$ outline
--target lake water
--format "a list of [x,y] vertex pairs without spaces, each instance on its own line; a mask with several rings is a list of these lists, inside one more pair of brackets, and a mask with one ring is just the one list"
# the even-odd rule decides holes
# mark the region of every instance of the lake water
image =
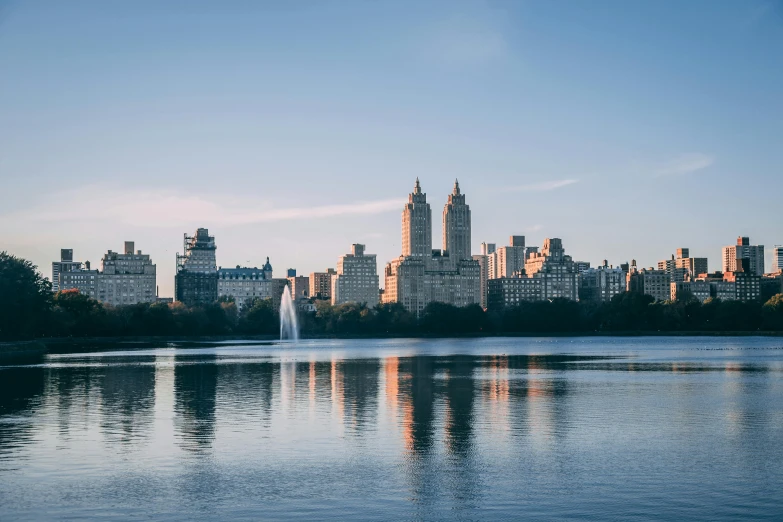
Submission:
[[623,520],[783,520],[783,338],[494,338],[490,339],[301,341],[298,346],[228,343],[202,348],[161,348],[50,356],[36,363],[0,366],[0,520],[94,519],[211,520],[225,519],[440,520],[564,519]]

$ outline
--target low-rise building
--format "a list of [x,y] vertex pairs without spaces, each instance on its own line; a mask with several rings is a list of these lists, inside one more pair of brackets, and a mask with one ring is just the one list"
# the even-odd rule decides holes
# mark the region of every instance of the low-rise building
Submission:
[[252,304],[255,299],[264,299],[273,298],[272,267],[268,257],[265,265],[260,268],[254,267],[219,268],[217,273],[218,297],[233,297],[239,311]]

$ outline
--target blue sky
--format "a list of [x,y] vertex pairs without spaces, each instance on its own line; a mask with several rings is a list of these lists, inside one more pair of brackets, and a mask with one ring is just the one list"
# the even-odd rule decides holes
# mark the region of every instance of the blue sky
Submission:
[[418,176],[433,208],[435,244],[440,245],[440,212],[456,177],[472,209],[474,251],[483,240],[504,245],[509,234],[526,234],[529,244],[542,244],[544,237],[561,237],[569,255],[596,263],[605,258],[614,264],[635,258],[645,267],[685,246],[720,270],[720,248],[742,234],[768,247],[783,243],[779,214],[783,174],[783,2],[766,0],[726,1],[351,2],[347,1],[255,2],[11,2],[0,0],[0,248],[34,260],[47,276],[60,248],[73,247],[77,258],[97,262],[103,253],[131,239],[157,262],[161,295],[173,294],[174,257],[185,233],[205,225],[217,236],[219,265],[260,265],[269,255],[278,277],[290,266],[304,273],[331,267],[352,242],[363,242],[382,264],[400,254],[400,206]]

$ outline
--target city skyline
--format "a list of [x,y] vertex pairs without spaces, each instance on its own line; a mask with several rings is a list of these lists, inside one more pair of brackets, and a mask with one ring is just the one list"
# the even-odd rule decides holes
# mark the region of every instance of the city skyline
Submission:
[[772,246],[782,242],[773,216],[783,184],[782,159],[773,138],[783,131],[783,109],[778,102],[783,76],[772,49],[783,46],[780,5],[763,1],[719,5],[696,1],[674,7],[653,4],[634,6],[503,2],[361,3],[315,3],[284,8],[237,2],[232,10],[194,1],[187,10],[159,3],[14,3],[0,12],[0,132],[0,248],[32,260],[44,273],[61,248],[73,248],[78,259],[94,261],[124,240],[136,240],[157,264],[161,295],[173,296],[174,260],[182,233],[207,226],[217,239],[220,266],[261,266],[268,255],[279,270],[291,267],[305,274],[333,266],[349,244],[360,243],[384,262],[400,253],[398,213],[416,175],[425,181],[433,203],[440,206],[458,177],[473,212],[472,251],[478,254],[481,241],[501,244],[508,235],[525,234],[530,245],[541,245],[545,237],[560,237],[575,259],[618,264],[636,258],[640,267],[651,266],[683,245],[718,268],[720,249],[745,235],[766,246],[766,266],[772,266]]
[[[526,269],[527,260],[537,257],[539,248],[547,252],[549,242],[554,240],[559,257],[563,255],[561,238],[544,238],[542,244],[525,247],[526,237],[519,235],[508,236],[510,247],[482,241],[479,248],[480,254],[465,252],[464,247],[471,235],[471,212],[466,202],[466,194],[461,191],[458,180],[454,181],[451,192],[446,198],[443,212],[440,235],[437,227],[432,226],[431,207],[420,181],[417,177],[412,191],[408,196],[408,203],[403,205],[402,218],[401,256],[393,258],[386,266],[385,270],[379,269],[375,262],[376,254],[371,255],[375,267],[377,285],[380,290],[384,290],[389,280],[396,281],[397,265],[405,259],[419,259],[422,264],[421,278],[429,271],[436,278],[442,277],[444,271],[457,273],[463,271],[462,264],[475,262],[477,270],[481,263],[479,259],[487,253],[488,246],[499,255],[496,262],[502,265],[492,268],[492,260],[484,260],[483,263],[490,262],[490,270],[495,275],[489,275],[489,279],[515,277],[518,270]],[[722,245],[720,258],[721,268],[709,264],[709,256],[690,257],[690,247],[677,247],[674,253],[659,256],[657,263],[646,265],[640,262],[634,257],[610,265],[606,258],[598,262],[575,256],[567,256],[570,263],[574,258],[573,277],[582,272],[581,265],[607,268],[625,266],[625,271],[640,269],[658,270],[673,274],[671,278],[672,282],[681,280],[686,273],[695,278],[698,274],[734,272],[740,253],[733,253],[737,245],[743,245],[742,257],[748,258],[751,252],[756,256],[756,248],[760,251],[758,261],[765,264],[758,269],[756,259],[748,259],[749,265],[744,269],[760,276],[777,271],[775,261],[770,265],[762,258],[776,255],[780,248],[768,249],[765,256],[763,245],[750,247],[750,237],[738,236],[734,244]],[[269,255],[260,269],[251,263],[244,265],[236,265],[236,269],[229,265],[223,266],[216,255],[218,242],[213,235],[208,236],[208,229],[199,227],[194,236],[184,235],[184,253],[176,253],[177,271],[193,262],[189,251],[197,237],[209,242],[208,254],[199,249],[195,250],[199,256],[208,255],[205,259],[198,258],[196,272],[214,273],[218,274],[239,271],[256,271],[267,284],[271,285],[273,281],[284,282],[292,280],[291,274],[317,274],[319,270],[303,271],[295,267],[278,268],[278,278],[273,280]],[[74,258],[73,248],[60,249],[61,256],[60,261],[54,261],[49,275],[42,271],[46,277],[52,276],[53,285],[57,288],[56,273],[60,272],[58,267],[64,263],[81,265],[86,262],[88,270],[91,260]],[[478,276],[487,269],[481,267],[476,275],[469,271],[465,275],[470,279],[476,276],[481,280],[481,298],[462,296],[469,302],[483,302],[486,298],[486,275]],[[414,308],[421,309],[431,298],[449,303],[452,299],[445,296],[439,298],[427,297],[422,295],[414,298]],[[447,283],[438,279],[438,282],[416,283],[422,289],[434,283],[436,287],[444,289],[451,283],[461,288],[468,281]],[[386,291],[384,299],[390,302],[406,302],[409,307],[408,297],[402,298],[395,289],[392,296]],[[455,252],[448,248],[449,237],[458,238]],[[125,251],[133,254],[134,241],[125,241]],[[442,236],[442,244],[440,250],[433,247],[438,235]],[[363,255],[365,245],[353,243],[352,248],[357,253],[356,247]],[[275,296],[279,294],[265,287],[261,295]],[[202,298],[209,302],[213,291],[207,290]],[[574,278],[573,288],[569,292],[573,292],[571,299],[576,299],[576,283]],[[338,272],[345,255],[341,254],[337,260]],[[215,288],[215,295],[231,295]],[[174,291],[174,300],[180,300],[179,291]],[[162,288],[161,280],[157,279],[156,289]],[[282,271],[287,271],[287,278],[279,277]],[[159,296],[163,298],[171,297],[160,291]],[[187,302],[192,304],[196,303],[188,297]],[[308,296],[309,286],[303,295]],[[332,266],[324,269],[332,272]],[[733,264],[727,266],[730,259]]]

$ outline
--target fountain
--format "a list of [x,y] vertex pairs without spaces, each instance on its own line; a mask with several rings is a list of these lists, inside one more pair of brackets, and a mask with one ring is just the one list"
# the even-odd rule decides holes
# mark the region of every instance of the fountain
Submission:
[[280,339],[282,340],[287,339],[296,342],[298,339],[298,330],[296,310],[293,300],[292,300],[290,288],[286,286],[283,291],[281,299],[280,314]]

